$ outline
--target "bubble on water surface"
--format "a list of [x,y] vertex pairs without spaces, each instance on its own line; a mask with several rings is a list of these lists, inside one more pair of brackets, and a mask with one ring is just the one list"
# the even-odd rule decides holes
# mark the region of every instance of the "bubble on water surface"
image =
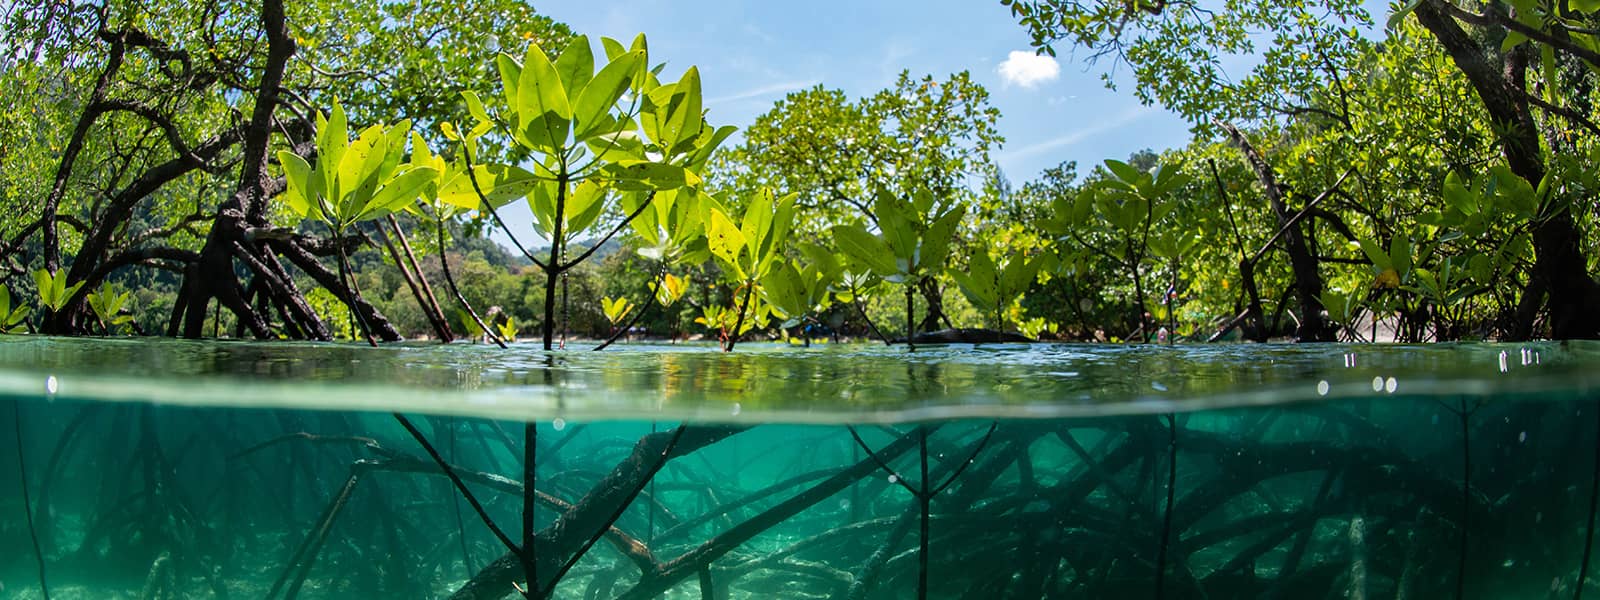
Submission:
[[1386,392],[1391,394],[1395,392],[1397,388],[1397,381],[1395,377],[1390,377],[1385,380],[1384,384],[1384,388]]
[[567,423],[564,419],[558,417],[553,420],[551,424],[553,429],[556,431],[561,431],[565,429]]
[[1378,376],[1373,378],[1372,384],[1372,388],[1374,392],[1382,391],[1384,385],[1384,381],[1382,377]]
[[1325,380],[1321,380],[1317,383],[1316,390],[1318,395],[1323,396],[1327,395],[1330,389],[1330,384]]

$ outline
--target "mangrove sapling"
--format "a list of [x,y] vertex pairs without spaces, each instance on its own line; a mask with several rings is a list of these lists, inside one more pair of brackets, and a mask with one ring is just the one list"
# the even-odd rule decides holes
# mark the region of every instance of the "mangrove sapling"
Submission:
[[608,297],[602,298],[602,312],[613,327],[609,337],[591,350],[596,351],[603,350],[620,338],[626,336],[642,316],[652,308],[659,304],[665,308],[673,305],[686,289],[686,283],[680,278],[665,272],[666,265],[664,261],[655,273],[655,280],[648,285],[648,294],[646,302],[643,307],[633,304],[625,297],[612,298]]
[[999,266],[989,255],[986,243],[972,249],[966,270],[951,269],[947,272],[957,283],[960,290],[977,309],[994,319],[997,331],[1005,332],[1004,311],[1020,298],[1035,281],[1047,255],[1042,254],[1031,257],[1021,254],[1013,255]]
[[[649,67],[645,41],[641,34],[628,49],[614,39],[602,38],[608,62],[597,71],[588,37],[576,36],[553,63],[538,43],[530,43],[521,61],[503,53],[495,62],[502,79],[501,105],[493,113],[474,92],[462,92],[470,112],[478,123],[471,132],[445,131],[447,136],[462,141],[467,154],[475,154],[476,139],[491,132],[508,138],[517,148],[532,154],[532,172],[510,165],[488,165],[526,178],[533,183],[526,196],[535,217],[534,227],[551,241],[549,257],[536,263],[545,274],[543,340],[546,351],[554,348],[556,291],[563,274],[584,261],[645,211],[656,193],[700,185],[698,172],[733,128],[711,128],[703,120],[699,73],[692,66],[677,83],[662,84]],[[627,196],[638,196],[637,205],[597,238],[589,249],[569,261],[565,257],[568,246],[609,212],[621,212]]]
[[764,292],[759,306],[753,304],[757,299],[754,292],[782,268],[783,250],[795,216],[795,193],[778,198],[770,189],[762,188],[749,200],[736,225],[724,205],[714,197],[706,196],[707,214],[705,230],[708,249],[721,269],[723,278],[735,287],[737,306],[731,328],[724,328],[722,350],[731,351],[746,329],[746,319],[763,321],[771,310]]
[[[831,303],[830,290],[839,279],[841,267],[836,257],[825,249],[815,244],[806,243],[799,246],[809,262],[803,269],[790,262],[785,262],[774,267],[761,281],[762,292],[767,303],[773,309],[774,315],[785,320],[779,327],[786,337],[788,327],[804,326],[808,323],[821,323],[814,317],[827,310]],[[810,333],[802,329],[806,347],[810,347]]]
[[[402,164],[401,159],[411,132],[410,122],[405,120],[393,127],[374,125],[363,130],[354,141],[350,140],[345,111],[336,101],[330,117],[317,114],[316,161],[315,167],[294,152],[280,151],[277,155],[285,170],[286,188],[281,197],[290,211],[302,218],[314,216],[329,226],[333,233],[339,268],[340,286],[347,295],[343,299],[357,319],[369,344],[377,345],[357,298],[361,295],[354,286],[343,242],[346,231],[360,222],[379,218],[412,206],[425,187],[437,179],[439,172],[435,166],[415,160]],[[428,152],[420,137],[415,137],[419,154],[427,156]]]
[[913,298],[921,282],[944,271],[950,244],[965,213],[965,206],[937,202],[928,192],[917,193],[910,202],[886,192],[879,192],[872,211],[881,234],[873,235],[861,224],[838,224],[830,229],[836,246],[857,263],[888,282],[900,284],[905,287],[908,350],[914,350],[913,338],[915,334]]

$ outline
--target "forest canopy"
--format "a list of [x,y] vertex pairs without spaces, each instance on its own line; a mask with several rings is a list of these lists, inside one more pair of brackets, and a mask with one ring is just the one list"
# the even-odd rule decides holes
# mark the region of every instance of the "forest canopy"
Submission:
[[[535,329],[547,349],[570,337],[706,335],[730,350],[739,339],[902,338],[940,328],[979,327],[1035,338],[1092,341],[1211,340],[1406,341],[1600,337],[1596,256],[1600,149],[1594,107],[1600,49],[1594,5],[1527,1],[1483,5],[1419,0],[1373,15],[1364,3],[1246,1],[1213,8],[1178,2],[1004,1],[1039,52],[1069,55],[1132,77],[1124,93],[1184,117],[1194,129],[1187,145],[1083,165],[1067,162],[1015,184],[997,166],[1000,112],[970,74],[902,73],[888,88],[855,99],[826,83],[789,94],[741,131],[715,121],[700,92],[702,72],[651,54],[647,39],[589,38],[519,2],[258,1],[174,6],[109,2],[15,2],[4,8],[0,136],[0,328],[16,333],[393,341],[410,338],[510,340]],[[502,248],[486,238],[509,203],[526,203],[540,237]]]

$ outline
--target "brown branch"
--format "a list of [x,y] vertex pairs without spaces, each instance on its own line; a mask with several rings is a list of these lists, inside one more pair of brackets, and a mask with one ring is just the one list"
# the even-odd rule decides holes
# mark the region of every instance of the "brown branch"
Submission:
[[213,220],[216,216],[200,213],[196,213],[184,217],[166,227],[155,227],[147,229],[129,236],[128,240],[118,246],[126,248],[136,247],[150,240],[167,238],[182,232],[198,236],[202,234],[194,226],[202,221]]
[[[1265,191],[1279,226],[1279,234],[1285,236],[1298,300],[1304,314],[1297,331],[1297,339],[1301,341],[1332,341],[1332,332],[1325,325],[1320,315],[1322,311],[1321,299],[1322,283],[1315,254],[1311,252],[1308,242],[1298,227],[1298,221],[1307,212],[1302,210],[1299,215],[1290,215],[1286,202],[1287,194],[1277,180],[1272,168],[1237,127],[1218,118],[1215,123],[1226,131],[1255,173]],[[1258,257],[1277,240],[1276,234],[1274,240],[1257,253]],[[1317,197],[1319,202],[1329,194],[1331,190]],[[1348,170],[1340,183],[1353,172]],[[1252,266],[1254,261],[1244,261]]]
[[61,155],[50,191],[46,197],[43,208],[42,226],[44,261],[44,268],[54,274],[59,266],[60,252],[56,216],[65,193],[71,172],[78,156],[83,150],[89,130],[104,112],[99,102],[108,94],[114,76],[123,64],[125,49],[124,37],[104,32],[100,36],[111,44],[105,68],[98,77],[87,102]]
[[[1524,24],[1506,13],[1504,5],[1488,3],[1483,14],[1473,13],[1447,0],[1429,0],[1428,3],[1437,9],[1441,9],[1450,16],[1473,25],[1482,26],[1497,26],[1523,35],[1532,40],[1546,44],[1571,54],[1588,62],[1593,66],[1600,67],[1600,53],[1577,44],[1572,41]],[[1419,11],[1418,16],[1423,16]]]
[[295,240],[287,242],[272,241],[266,243],[288,259],[302,271],[311,276],[318,284],[346,301],[351,311],[355,313],[372,328],[372,333],[386,342],[402,341],[403,337],[398,333],[388,319],[383,315],[365,298],[349,292],[338,276],[318,261],[317,257]]
[[1314,209],[1323,201],[1332,195],[1355,170],[1355,167],[1350,167],[1345,172],[1332,186],[1320,194],[1294,215],[1287,220],[1267,242],[1260,247],[1248,260],[1253,264],[1258,263],[1263,257],[1289,230],[1307,217],[1316,214]]

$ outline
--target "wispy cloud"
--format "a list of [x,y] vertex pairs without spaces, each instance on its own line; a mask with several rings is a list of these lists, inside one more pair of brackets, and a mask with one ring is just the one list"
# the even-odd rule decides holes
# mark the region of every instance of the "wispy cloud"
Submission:
[[998,66],[998,72],[1005,82],[1027,88],[1032,88],[1040,83],[1056,79],[1060,72],[1060,67],[1053,57],[1022,51],[1011,51],[1007,59]]
[[1154,111],[1149,106],[1136,106],[1115,115],[1108,119],[1054,138],[1005,152],[1005,158],[1012,160],[1018,160],[1079,143],[1087,139],[1129,124]]
[[705,100],[705,104],[719,104],[764,97],[793,91],[813,86],[817,84],[820,80],[795,80],[765,85],[737,92],[727,95],[711,98]]

